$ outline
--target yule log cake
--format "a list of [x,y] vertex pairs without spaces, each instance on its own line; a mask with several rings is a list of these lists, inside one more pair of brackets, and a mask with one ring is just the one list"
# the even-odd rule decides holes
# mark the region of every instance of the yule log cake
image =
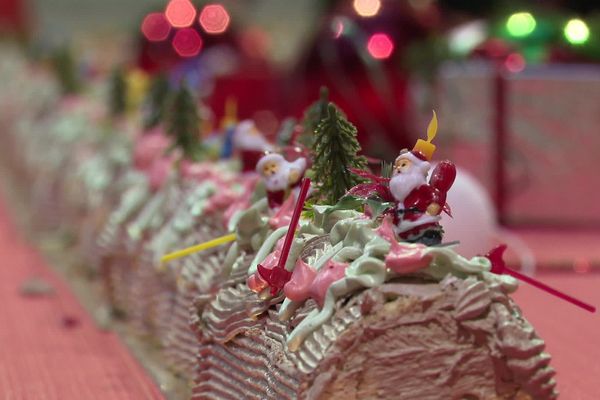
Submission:
[[[195,299],[193,325],[199,337],[197,374],[193,394],[194,399],[299,399],[552,399],[557,397],[549,355],[544,352],[544,344],[509,296],[517,287],[517,279],[507,274],[501,258],[503,247],[492,250],[487,256],[465,259],[441,239],[440,213],[449,210],[444,200],[456,173],[451,162],[440,162],[427,180],[435,126],[428,142],[419,141],[413,150],[400,153],[387,177],[374,175],[346,165],[345,173],[354,176],[348,191],[335,203],[326,191],[336,173],[319,164],[318,153],[310,171],[316,188],[306,206],[309,179],[300,180],[307,162],[288,161],[279,153],[266,154],[256,167],[263,179],[268,196],[234,217],[235,243],[222,250],[224,262],[220,269],[222,279]],[[327,116],[319,124],[316,137],[341,115],[330,105]]]

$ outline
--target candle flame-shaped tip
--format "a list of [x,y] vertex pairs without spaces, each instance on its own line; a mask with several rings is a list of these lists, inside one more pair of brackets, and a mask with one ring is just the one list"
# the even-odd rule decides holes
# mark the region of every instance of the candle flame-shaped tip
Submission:
[[434,110],[433,115],[429,123],[427,130],[427,140],[419,139],[413,148],[413,151],[417,151],[421,153],[427,160],[431,160],[434,153],[436,149],[436,147],[432,142],[435,137],[437,133],[438,123],[437,116]]
[[432,110],[433,114],[432,118],[429,123],[427,130],[427,141],[431,143],[432,141],[435,137],[437,133],[438,125],[438,121],[437,116],[435,110]]

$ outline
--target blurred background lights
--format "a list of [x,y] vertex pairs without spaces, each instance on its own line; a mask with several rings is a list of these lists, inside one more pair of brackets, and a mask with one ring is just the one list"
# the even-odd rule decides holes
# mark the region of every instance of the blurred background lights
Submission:
[[199,19],[200,24],[206,33],[211,34],[219,34],[225,32],[230,22],[230,16],[226,9],[221,4],[212,4],[210,5],[206,5],[201,11]]
[[532,33],[535,29],[536,25],[536,21],[532,14],[528,12],[519,12],[511,15],[508,19],[506,23],[506,27],[508,32],[511,36],[518,37],[523,37],[527,36]]
[[479,45],[485,41],[488,36],[488,24],[484,21],[480,20],[463,24],[451,30],[448,34],[448,45],[451,51],[457,54],[464,55],[468,54]]
[[567,22],[564,28],[564,33],[565,37],[569,43],[577,45],[585,43],[588,39],[590,35],[589,29],[587,25],[583,20],[579,19],[572,19]]
[[381,5],[381,0],[354,0],[353,5],[354,9],[358,15],[365,17],[370,17],[374,16],[379,12]]
[[202,47],[202,40],[199,34],[194,29],[190,28],[185,28],[177,31],[172,41],[172,45],[177,54],[183,57],[192,57],[198,54]]
[[188,27],[191,26],[195,19],[196,15],[196,10],[193,4],[188,0],[170,0],[165,10],[165,14],[167,19],[172,26],[178,28]]
[[340,18],[335,18],[332,22],[331,26],[333,33],[334,38],[338,38],[341,37],[344,32],[344,23],[342,19]]
[[525,67],[526,63],[524,58],[521,54],[517,53],[512,53],[506,58],[505,62],[505,66],[507,70],[513,73],[521,72]]
[[171,27],[164,14],[157,12],[148,14],[144,19],[142,23],[141,30],[146,39],[152,42],[156,42],[161,41],[166,39],[170,33]]
[[589,273],[591,270],[591,262],[587,259],[583,258],[579,258],[573,261],[573,269],[575,273],[582,274]]
[[383,33],[376,33],[371,36],[368,40],[367,49],[371,56],[376,59],[386,59],[390,57],[392,53],[394,48],[394,44],[391,38],[387,34]]

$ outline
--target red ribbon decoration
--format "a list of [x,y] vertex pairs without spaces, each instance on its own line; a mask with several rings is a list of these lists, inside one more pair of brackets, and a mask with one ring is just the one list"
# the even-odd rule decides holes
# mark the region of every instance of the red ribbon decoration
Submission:
[[259,264],[257,268],[259,274],[268,284],[271,288],[271,295],[274,296],[282,290],[284,286],[291,278],[291,272],[285,269],[285,265],[287,261],[295,233],[299,220],[308,192],[310,185],[310,178],[303,178],[299,194],[291,219],[279,260],[277,266],[271,269],[266,268]]
[[511,269],[506,266],[502,256],[507,247],[504,243],[491,250],[485,257],[489,259],[492,265],[491,272],[497,274],[507,274],[519,280],[524,281],[546,292],[573,304],[583,309],[592,313],[596,312],[596,307],[586,303],[546,285],[545,284],[519,272]]
[[375,195],[379,196],[383,201],[390,202],[396,202],[389,189],[389,183],[390,179],[375,175],[369,172],[353,168],[348,169],[353,173],[364,179],[370,180],[366,183],[361,183],[355,186],[348,191],[348,194],[365,199]]

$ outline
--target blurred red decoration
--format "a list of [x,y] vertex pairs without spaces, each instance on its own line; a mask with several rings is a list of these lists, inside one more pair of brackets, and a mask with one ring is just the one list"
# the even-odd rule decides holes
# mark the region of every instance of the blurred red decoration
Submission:
[[197,13],[195,8],[193,4],[188,0],[170,0],[165,10],[165,15],[170,24],[174,27],[178,28],[182,28],[191,26],[195,19]]
[[386,59],[390,57],[394,49],[394,44],[390,36],[384,33],[376,33],[371,36],[368,41],[367,48],[372,57],[376,59]]
[[512,53],[506,58],[505,62],[505,66],[507,70],[513,73],[521,72],[525,67],[526,63],[524,58],[521,54],[517,53]]
[[226,9],[221,4],[211,4],[205,6],[202,10],[199,17],[199,23],[206,33],[211,34],[219,34],[226,31],[230,22],[230,16]]
[[171,27],[167,19],[163,13],[155,12],[147,15],[143,20],[141,28],[142,32],[146,39],[152,42],[157,42],[165,40],[168,36],[170,32]]
[[271,44],[269,35],[257,26],[252,26],[247,29],[241,34],[240,41],[240,46],[246,55],[252,58],[256,58],[261,59],[266,57]]
[[202,40],[198,32],[191,28],[183,28],[185,29],[178,30],[173,38],[172,43],[174,50],[182,57],[192,57],[197,55],[200,51],[202,47]]
[[11,32],[16,32],[25,33],[30,24],[29,8],[27,5],[25,0],[0,0],[0,34]]
[[505,60],[508,56],[514,52],[512,45],[501,39],[495,38],[491,38],[486,41],[478,46],[472,51],[471,56],[475,58],[481,58],[489,60],[493,60],[501,62]]

